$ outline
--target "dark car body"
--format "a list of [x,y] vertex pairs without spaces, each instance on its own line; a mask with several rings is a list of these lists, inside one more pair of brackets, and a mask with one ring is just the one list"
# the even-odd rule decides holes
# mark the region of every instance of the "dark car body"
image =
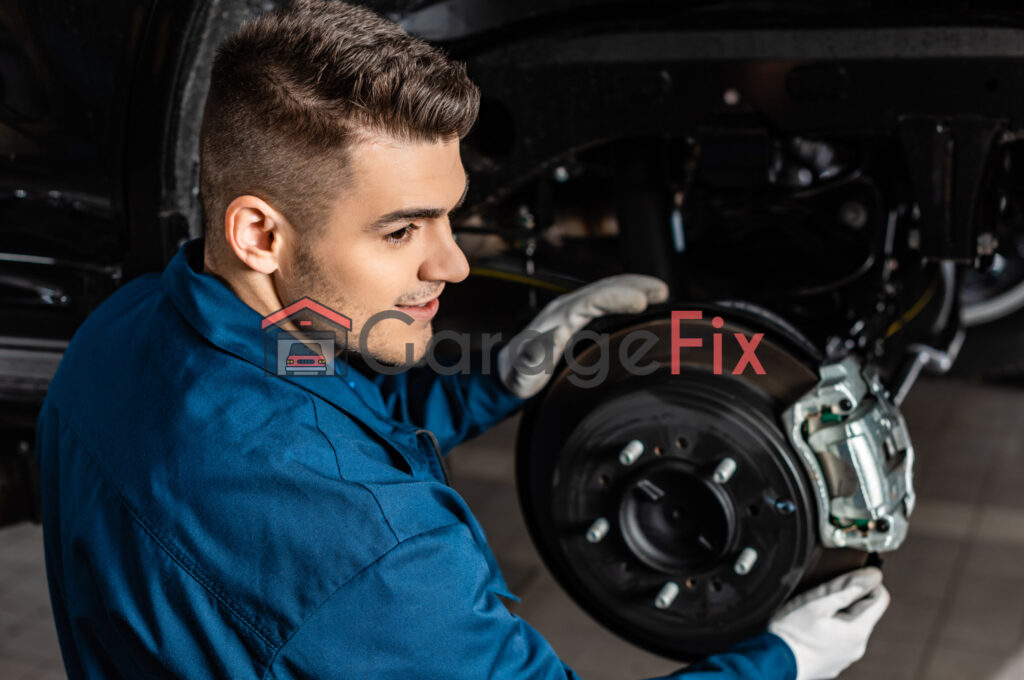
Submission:
[[[455,227],[474,264],[471,281],[448,292],[437,326],[517,330],[549,297],[587,281],[618,272],[652,273],[670,283],[673,299],[702,304],[723,300],[747,300],[807,340],[822,357],[853,350],[868,355],[891,385],[912,384],[924,349],[956,357],[962,291],[981,271],[996,279],[1000,291],[1024,279],[1024,193],[1024,7],[1001,1],[791,0],[758,1],[568,0],[371,0],[364,3],[462,60],[483,94],[479,123],[463,144],[463,161],[473,180]],[[218,42],[247,18],[281,4],[278,0],[0,0],[0,486],[0,524],[37,518],[32,446],[35,415],[66,343],[89,312],[128,278],[161,269],[182,242],[203,234],[198,185],[198,138],[210,64]],[[299,342],[289,354],[296,363],[316,360]]]

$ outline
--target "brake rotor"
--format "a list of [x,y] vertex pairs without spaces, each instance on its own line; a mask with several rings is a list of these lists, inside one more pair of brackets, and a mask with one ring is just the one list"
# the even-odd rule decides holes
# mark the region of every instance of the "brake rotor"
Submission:
[[[672,330],[668,312],[655,310],[645,319],[608,333],[620,319],[606,319],[590,328],[602,339],[575,353],[576,372],[563,365],[542,395],[527,405],[517,438],[517,486],[527,525],[543,559],[563,588],[597,621],[619,635],[650,651],[684,660],[711,654],[762,630],[772,614],[793,592],[865,562],[866,552],[820,549],[814,498],[800,462],[779,426],[781,411],[816,384],[818,356],[800,335],[761,310],[700,305],[704,318],[679,322],[678,338],[700,339],[700,349],[677,349],[677,373],[672,373]],[[748,369],[737,375],[730,374],[743,355],[735,334],[749,338],[764,332],[755,352],[764,374]],[[629,371],[619,358],[633,351],[644,336],[651,342],[637,370]]]

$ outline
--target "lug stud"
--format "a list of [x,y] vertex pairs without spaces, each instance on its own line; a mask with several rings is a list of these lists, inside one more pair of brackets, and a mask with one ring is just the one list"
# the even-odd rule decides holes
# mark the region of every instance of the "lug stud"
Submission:
[[645,449],[644,444],[640,440],[634,439],[627,443],[623,449],[619,452],[619,462],[625,466],[631,465],[643,454]]
[[610,527],[609,522],[604,518],[602,517],[595,520],[591,525],[586,533],[586,540],[591,543],[599,543],[607,534]]
[[666,609],[672,605],[679,593],[679,587],[674,581],[669,581],[664,584],[658,593],[655,599],[655,606],[659,609]]
[[734,565],[734,572],[740,575],[745,575],[749,573],[758,559],[758,554],[755,549],[748,547],[741,552]]
[[725,484],[730,480],[736,471],[737,467],[736,461],[729,456],[720,461],[713,474],[713,481],[718,484]]

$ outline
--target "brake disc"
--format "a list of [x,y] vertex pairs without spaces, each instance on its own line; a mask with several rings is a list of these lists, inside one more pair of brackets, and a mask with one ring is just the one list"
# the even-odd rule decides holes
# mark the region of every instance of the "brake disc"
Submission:
[[[820,357],[800,335],[761,310],[703,305],[701,318],[677,321],[677,338],[688,338],[691,349],[675,348],[679,363],[672,367],[673,328],[664,311],[610,333],[601,329],[622,321],[609,319],[591,327],[592,344],[575,353],[577,367],[561,366],[543,394],[526,406],[517,441],[517,486],[527,525],[543,559],[560,584],[592,617],[617,634],[653,652],[685,660],[713,653],[764,629],[772,613],[794,592],[866,562],[868,553],[860,550],[822,549],[818,539],[819,513],[815,487],[779,423],[782,412],[817,385]],[[731,373],[745,354],[735,334],[748,338],[763,333],[755,354],[764,374],[748,368],[736,376]],[[627,370],[622,360],[646,336],[651,344],[638,369]],[[603,374],[603,379],[588,381],[578,378]]]

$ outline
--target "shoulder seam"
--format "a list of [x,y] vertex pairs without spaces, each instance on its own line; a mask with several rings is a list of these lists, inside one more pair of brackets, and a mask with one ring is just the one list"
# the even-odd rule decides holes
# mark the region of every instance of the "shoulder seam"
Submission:
[[[316,402],[311,395],[307,394],[313,408],[314,424],[317,430],[325,440],[332,451],[335,457],[339,478],[343,479],[338,452],[331,440],[321,428],[319,422],[319,416]],[[345,479],[350,483],[357,485],[369,494],[377,506],[383,520],[396,542],[399,542],[398,536],[377,497],[370,488],[361,482]]]
[[333,443],[320,426],[318,409],[315,401],[309,393],[305,394],[312,407],[315,427],[324,439],[333,452],[339,477],[342,477],[342,473],[337,451]]
[[304,627],[306,623],[338,593],[356,579],[379,563],[397,549],[413,541],[453,527],[466,526],[461,522],[457,521],[437,527],[411,536],[397,543],[370,563],[358,571],[336,588],[321,601],[282,643],[277,649],[269,662],[261,680],[265,680],[276,662],[277,658],[281,652]]

